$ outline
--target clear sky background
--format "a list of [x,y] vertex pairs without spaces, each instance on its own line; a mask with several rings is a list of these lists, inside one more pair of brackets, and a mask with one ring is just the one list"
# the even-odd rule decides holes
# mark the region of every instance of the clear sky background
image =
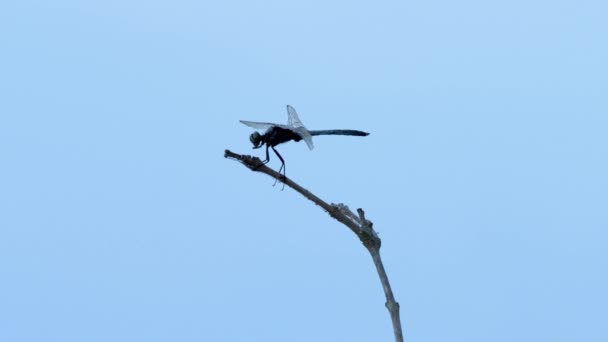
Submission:
[[[392,333],[381,287],[369,256],[353,234],[293,191],[272,186],[273,180],[222,156],[225,149],[262,156],[263,150],[252,150],[248,137],[252,131],[237,120],[286,122],[285,104],[293,105],[309,129],[348,128],[370,131],[369,137],[318,137],[313,152],[300,142],[278,147],[287,162],[288,176],[326,200],[364,208],[383,240],[382,253],[401,311],[406,341],[608,341],[608,62],[608,4],[604,1],[221,1],[8,1],[0,3],[0,341],[391,341]],[[272,156],[270,167],[279,168],[278,160]]]

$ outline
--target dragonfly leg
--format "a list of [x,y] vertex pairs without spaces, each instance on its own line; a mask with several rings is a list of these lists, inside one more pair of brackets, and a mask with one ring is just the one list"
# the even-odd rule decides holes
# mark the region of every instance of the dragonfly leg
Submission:
[[255,167],[256,170],[263,165],[267,164],[269,161],[269,152],[268,150],[269,146],[267,144],[266,149],[266,159],[260,162],[262,163],[260,164]]
[[266,145],[266,157],[264,161],[261,162],[264,164],[265,164],[269,162],[269,147],[270,146]]
[[[277,156],[280,160],[282,164],[279,170],[279,175],[281,175],[281,171],[283,171],[283,186],[282,190],[284,189],[284,185],[285,185],[284,181],[286,177],[286,168],[284,159],[282,157],[274,147],[275,146],[271,146],[273,150]],[[277,184],[278,179],[278,177],[273,185],[273,186]]]

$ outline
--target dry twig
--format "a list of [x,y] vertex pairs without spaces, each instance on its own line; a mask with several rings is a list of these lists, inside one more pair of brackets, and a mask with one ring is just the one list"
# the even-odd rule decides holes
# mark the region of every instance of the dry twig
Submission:
[[401,326],[398,301],[396,302],[385,270],[380,255],[381,240],[373,228],[373,223],[365,218],[365,214],[363,210],[359,208],[356,215],[344,204],[329,204],[319,198],[290,179],[284,176],[264,165],[260,159],[256,157],[247,155],[240,155],[225,149],[225,157],[237,160],[253,171],[265,173],[274,178],[284,182],[284,184],[292,188],[322,208],[332,217],[345,225],[355,233],[369,252],[372,258],[377,271],[386,297],[386,301],[385,305],[390,314],[394,332],[396,342],[403,342],[403,335]]

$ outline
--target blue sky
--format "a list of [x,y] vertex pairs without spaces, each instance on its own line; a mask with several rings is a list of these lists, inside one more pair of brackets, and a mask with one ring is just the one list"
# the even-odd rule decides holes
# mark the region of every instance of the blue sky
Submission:
[[[285,104],[293,105],[309,129],[348,128],[372,132],[365,138],[317,137],[312,153],[302,142],[278,146],[288,164],[288,176],[326,200],[364,208],[383,239],[382,255],[399,303],[407,341],[606,341],[608,309],[608,185],[606,152],[608,145],[608,28],[605,1],[428,1],[424,2],[292,1],[24,1],[0,3],[0,341],[390,341],[392,334],[383,295],[369,256],[352,233],[291,190],[272,187],[273,180],[222,157],[225,149],[262,156],[263,151],[250,149],[249,129],[237,120],[285,122]],[[274,157],[269,166],[280,166]]]

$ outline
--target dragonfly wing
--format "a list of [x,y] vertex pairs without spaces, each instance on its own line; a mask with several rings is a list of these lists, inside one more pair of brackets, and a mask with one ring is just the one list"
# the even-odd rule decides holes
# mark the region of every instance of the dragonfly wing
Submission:
[[287,104],[288,120],[288,125],[295,127],[305,127],[301,121],[300,120],[298,115],[296,111],[292,106],[288,105]]
[[291,105],[287,105],[288,119],[288,124],[290,129],[300,135],[304,140],[311,151],[314,147],[311,134],[309,132],[300,120],[296,111]]
[[250,121],[240,120],[240,122],[250,127],[257,129],[267,129],[273,126],[283,126],[272,123],[262,122],[256,122]]
[[314,147],[312,136],[309,131],[305,128],[303,127],[299,127],[301,128],[291,128],[291,130],[295,132],[301,136],[308,146],[311,151]]

